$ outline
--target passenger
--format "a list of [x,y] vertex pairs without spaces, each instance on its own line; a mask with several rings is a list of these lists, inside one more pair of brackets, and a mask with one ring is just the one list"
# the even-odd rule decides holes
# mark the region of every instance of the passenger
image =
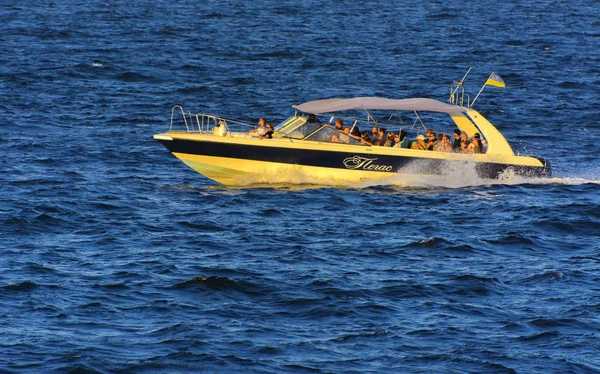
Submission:
[[273,125],[269,123],[269,124],[266,125],[266,131],[264,135],[259,135],[260,140],[261,139],[265,138],[270,139],[272,139],[274,130]]
[[426,130],[425,137],[425,142],[428,143],[430,138],[432,133],[434,136],[434,143],[435,141],[435,134],[436,135],[433,129],[429,128]]
[[[469,153],[478,154],[482,153],[483,145],[482,147],[481,139],[477,137],[474,137],[472,142],[468,145]],[[478,135],[480,134],[475,134]]]
[[433,150],[436,140],[436,136],[434,132],[429,130],[428,128],[427,134],[426,145],[426,149],[429,150]]
[[444,134],[443,137],[442,144],[440,148],[440,151],[443,152],[453,152],[453,144],[452,144],[450,139],[450,135]]
[[307,120],[307,124],[308,123],[320,124],[321,123],[316,117],[314,114],[309,114],[309,116]]
[[461,133],[459,129],[455,129],[453,133],[453,151],[456,152],[460,152],[460,137]]
[[354,125],[352,129],[351,134],[352,135],[358,138],[362,137],[361,136],[361,133],[359,129],[358,125]]
[[379,139],[378,144],[380,146],[384,146],[387,139],[386,138],[386,129],[384,128],[379,128],[378,131],[378,135]]
[[361,144],[363,144],[372,145],[371,140],[369,137],[369,132],[365,130],[361,134]]
[[395,145],[394,135],[392,132],[388,132],[386,140],[383,146],[392,147]]
[[372,128],[371,139],[371,143],[374,145],[378,144],[379,140],[379,134],[377,126],[373,126]]
[[475,135],[480,141],[480,145],[481,153],[485,153],[487,152],[487,148],[488,146],[486,140],[479,135],[479,133],[476,133]]
[[438,134],[437,139],[434,143],[433,150],[439,152],[443,152],[444,144],[443,140],[444,136],[443,134]]
[[465,140],[461,140],[461,148],[460,153],[462,153],[466,154],[471,153],[468,146],[469,145],[467,141]]
[[462,131],[460,136],[461,146],[461,151],[463,154],[462,149],[462,142],[466,142],[467,146],[469,145],[469,140],[466,133],[463,131]]
[[341,142],[340,141],[341,134],[337,131],[332,130],[334,129],[328,128],[326,132],[327,136],[327,141],[337,143]]
[[395,146],[401,148],[409,148],[409,143],[407,134],[403,131],[401,129],[400,133],[399,137],[398,135],[399,141]]
[[260,138],[260,136],[265,134],[266,130],[265,129],[265,125],[266,121],[265,118],[260,118],[258,121],[258,126],[256,129],[252,129],[248,132],[252,134],[257,134]]
[[443,147],[443,140],[444,134],[438,134],[436,140],[434,141],[433,150],[441,152]]
[[425,150],[427,149],[425,141],[425,137],[421,134],[419,134],[416,139],[416,141],[412,144],[411,149],[420,150]]
[[336,130],[343,131],[344,127],[343,124],[343,120],[338,118],[336,121],[335,126]]
[[339,139],[341,143],[350,143],[350,138],[349,134],[350,132],[348,127],[345,127],[343,130],[343,134],[340,134]]

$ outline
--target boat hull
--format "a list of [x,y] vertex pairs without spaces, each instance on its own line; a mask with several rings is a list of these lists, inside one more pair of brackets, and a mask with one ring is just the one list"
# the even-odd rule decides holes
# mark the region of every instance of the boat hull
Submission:
[[226,185],[242,185],[268,183],[313,183],[337,185],[392,179],[397,183],[402,181],[401,175],[422,175],[443,177],[449,175],[459,175],[463,173],[471,173],[479,178],[496,179],[507,173],[530,177],[546,177],[551,175],[550,167],[546,160],[520,156],[471,155],[392,148],[348,145],[319,142],[294,141],[289,139],[264,139],[225,137],[200,134],[175,134],[169,133],[155,136],[165,147],[192,169],[206,177]]

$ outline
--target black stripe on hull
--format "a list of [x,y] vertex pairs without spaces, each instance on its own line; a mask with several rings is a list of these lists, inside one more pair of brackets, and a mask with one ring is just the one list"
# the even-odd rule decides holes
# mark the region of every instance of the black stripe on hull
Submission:
[[[359,170],[369,170],[393,173],[403,170],[408,170],[414,167],[413,173],[424,174],[442,175],[450,169],[457,170],[462,165],[470,162],[465,160],[450,160],[416,157],[409,157],[398,155],[385,155],[362,152],[351,153],[334,151],[261,146],[204,141],[195,141],[178,139],[168,140],[158,139],[170,152],[196,155],[231,158],[280,163],[331,168],[350,169],[359,164]],[[544,159],[539,159],[545,167],[538,167],[497,163],[479,162],[475,163],[475,170],[480,178],[496,179],[509,168],[518,175],[532,177],[549,177],[551,173],[550,164]],[[344,162],[353,157],[359,157],[348,166]],[[362,160],[377,159],[372,162]]]

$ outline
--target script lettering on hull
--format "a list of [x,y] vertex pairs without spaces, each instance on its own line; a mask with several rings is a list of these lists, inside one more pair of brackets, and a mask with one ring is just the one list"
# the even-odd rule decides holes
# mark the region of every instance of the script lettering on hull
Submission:
[[358,156],[353,156],[347,158],[343,160],[344,165],[347,169],[356,170],[378,171],[387,172],[391,172],[394,168],[390,165],[383,165],[375,163],[378,158],[369,158]]

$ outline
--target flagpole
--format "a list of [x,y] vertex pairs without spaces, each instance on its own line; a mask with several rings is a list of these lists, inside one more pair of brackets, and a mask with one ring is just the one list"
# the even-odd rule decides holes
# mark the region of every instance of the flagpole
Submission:
[[475,98],[471,103],[470,107],[472,108],[478,97],[479,97],[486,85],[488,80],[493,76],[494,72],[492,72],[478,93]]

